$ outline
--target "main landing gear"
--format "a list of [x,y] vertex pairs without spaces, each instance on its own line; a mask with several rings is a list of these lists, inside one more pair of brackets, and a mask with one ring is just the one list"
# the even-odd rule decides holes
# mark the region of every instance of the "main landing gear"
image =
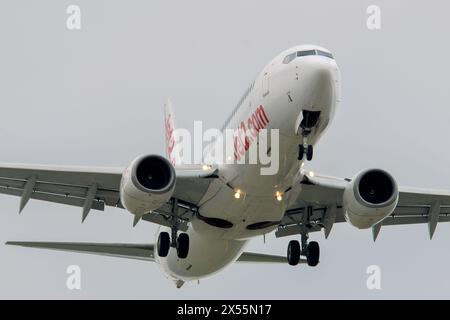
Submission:
[[308,143],[308,137],[312,130],[317,124],[320,116],[320,112],[318,112],[303,110],[303,119],[300,124],[301,134],[303,139],[302,144],[299,144],[298,153],[298,159],[299,161],[303,160],[305,156],[308,161],[311,161],[313,157],[313,146]]
[[289,264],[293,266],[298,265],[301,256],[306,256],[308,266],[314,267],[318,265],[320,256],[320,248],[318,243],[314,241],[308,242],[308,236],[303,234],[301,240],[302,244],[301,247],[299,241],[295,240],[290,241],[288,246],[287,253],[287,259]]
[[170,247],[176,248],[178,258],[184,259],[188,256],[189,248],[189,237],[187,233],[182,233],[177,236],[177,234],[175,231],[175,235],[172,231],[172,242],[170,236],[168,232],[161,232],[158,237],[157,246],[158,256],[162,257],[166,257],[169,253]]
[[161,232],[158,237],[157,246],[157,250],[158,256],[163,257],[167,256],[171,247],[176,249],[178,258],[184,259],[188,256],[189,250],[189,235],[186,233],[182,233],[178,234],[179,228],[178,205],[178,201],[175,199],[173,199],[172,206],[172,214],[170,218],[171,226],[171,235],[167,232]]

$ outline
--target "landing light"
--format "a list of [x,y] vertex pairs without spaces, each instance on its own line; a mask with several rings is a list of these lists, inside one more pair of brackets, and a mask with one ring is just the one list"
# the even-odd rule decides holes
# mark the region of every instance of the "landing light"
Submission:
[[276,200],[281,202],[283,199],[282,193],[278,191],[275,193]]
[[212,169],[211,168],[211,166],[210,165],[206,165],[206,164],[202,166],[202,170],[205,171]]
[[239,190],[236,190],[234,196],[236,199],[240,199],[241,197],[241,192],[242,194],[241,190],[237,189]]
[[315,173],[312,171],[311,170],[308,174],[311,178],[315,177]]

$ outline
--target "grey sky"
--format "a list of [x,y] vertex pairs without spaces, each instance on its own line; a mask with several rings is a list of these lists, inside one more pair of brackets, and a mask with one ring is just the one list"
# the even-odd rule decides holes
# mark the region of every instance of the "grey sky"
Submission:
[[[449,3],[442,1],[299,1],[167,1],[5,0],[0,3],[0,111],[0,162],[11,162],[125,167],[135,156],[145,153],[164,153],[163,104],[167,96],[171,95],[179,126],[191,128],[194,120],[204,120],[206,126],[219,127],[252,79],[270,59],[290,46],[306,43],[322,45],[333,52],[342,72],[342,102],[331,127],[315,150],[315,159],[307,167],[329,175],[351,176],[363,168],[379,167],[389,170],[401,185],[450,189],[450,145],[448,130],[450,120],[448,79],[450,50],[448,21]],[[325,241],[321,233],[311,237],[321,243],[321,263],[317,268],[261,265],[236,265],[198,285],[192,283],[179,290],[161,274],[156,264],[101,257],[0,246],[0,298],[175,298],[275,298],[450,298],[450,280],[446,275],[450,265],[450,224],[439,224],[433,241],[428,240],[427,225],[383,228],[376,244],[372,243],[370,231],[359,231],[346,224],[335,226],[329,240]],[[108,208],[104,213],[92,214],[82,226],[80,209],[33,201],[18,215],[18,199],[0,195],[0,241],[17,240],[124,242],[154,242],[155,227],[143,222],[133,229],[131,215],[121,210]],[[275,239],[272,234],[265,245],[260,237],[252,241],[249,250],[284,255],[288,239]],[[78,4],[82,11],[82,30],[69,32],[66,28],[66,9],[69,4]],[[366,7],[371,4],[380,5],[382,12],[382,30],[370,32],[366,27]],[[82,291],[66,290],[66,268],[73,263],[82,268]],[[366,287],[366,268],[373,264],[380,265],[382,273],[382,291],[369,291]]]

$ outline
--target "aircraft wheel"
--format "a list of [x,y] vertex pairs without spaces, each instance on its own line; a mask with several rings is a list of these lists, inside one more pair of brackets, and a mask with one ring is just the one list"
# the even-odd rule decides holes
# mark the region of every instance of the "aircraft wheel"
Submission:
[[313,147],[312,145],[308,145],[306,152],[307,156],[307,160],[310,161],[312,160],[313,156]]
[[165,232],[161,232],[158,237],[157,246],[158,256],[162,257],[166,257],[168,255],[170,247],[170,238],[169,233]]
[[307,261],[308,265],[314,267],[318,265],[320,256],[320,248],[318,243],[314,241],[313,241],[309,243],[307,247],[307,253],[306,258],[307,256]]
[[303,160],[304,155],[305,151],[305,149],[303,145],[301,144],[300,143],[298,150],[298,159],[299,161]]
[[188,234],[184,233],[182,233],[178,236],[177,243],[177,254],[180,259],[183,259],[187,257],[188,256],[189,248],[189,238]]
[[300,251],[301,251],[299,242],[295,240],[293,240],[289,242],[289,243],[287,251],[287,258],[289,265],[295,266],[298,265],[298,264],[300,260]]

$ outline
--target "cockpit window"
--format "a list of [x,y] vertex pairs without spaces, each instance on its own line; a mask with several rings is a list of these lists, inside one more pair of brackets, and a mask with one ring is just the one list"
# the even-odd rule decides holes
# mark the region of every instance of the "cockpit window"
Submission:
[[305,56],[316,55],[316,50],[309,50],[305,51],[299,51],[297,52],[297,56],[300,57]]
[[323,56],[327,57],[331,59],[333,59],[333,55],[331,53],[319,50],[317,50],[317,54]]
[[283,62],[284,64],[288,64],[290,62],[294,59],[296,58],[297,54],[297,52],[295,52],[293,53],[288,55],[284,58]]
[[300,51],[292,53],[288,55],[283,59],[283,63],[286,64],[290,63],[293,60],[297,57],[301,57],[315,55],[323,56],[328,58],[333,59],[333,55],[331,53],[320,50],[303,50],[305,51]]

